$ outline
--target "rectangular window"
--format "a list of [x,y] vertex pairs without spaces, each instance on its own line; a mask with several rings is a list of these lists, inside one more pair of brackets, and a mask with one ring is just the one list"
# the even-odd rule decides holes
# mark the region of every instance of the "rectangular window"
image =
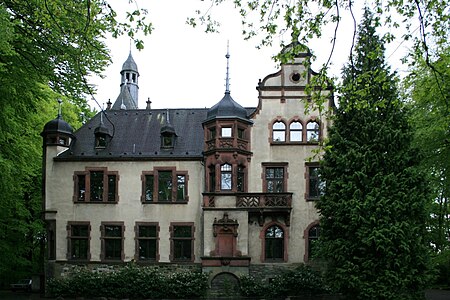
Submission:
[[145,202],[149,202],[153,201],[154,183],[154,176],[152,175],[144,175],[145,177],[144,188],[144,192]]
[[214,139],[216,136],[216,128],[214,127],[210,128],[209,129],[209,139]]
[[158,235],[159,229],[157,223],[137,223],[136,228],[136,259],[142,261],[158,261],[159,256],[158,253]]
[[90,232],[90,227],[89,222],[69,222],[67,227],[68,235],[68,259],[73,260],[89,260],[90,258],[89,250]]
[[100,202],[107,203],[114,203],[118,202],[118,182],[119,178],[118,173],[109,171],[105,168],[100,168],[98,169],[86,169],[86,171],[79,172],[75,172],[74,178],[75,184],[74,202],[86,202],[96,203]]
[[306,200],[318,200],[323,194],[325,190],[325,183],[322,179],[321,181],[320,172],[320,167],[318,163],[307,163],[306,166]]
[[186,172],[178,172],[174,169],[161,169],[163,170],[147,171],[143,172],[141,177],[142,181],[142,192],[141,201],[144,203],[168,203],[177,201],[182,202],[188,201],[188,177]]
[[284,168],[282,167],[267,167],[265,176],[266,182],[266,192],[273,193],[279,193],[284,192]]
[[189,224],[183,223],[185,224],[171,224],[171,261],[194,261],[193,248],[194,250],[194,235],[193,237],[194,229],[193,224],[189,223]]
[[172,200],[172,172],[170,171],[158,171],[158,201],[167,201]]
[[245,139],[245,130],[242,128],[238,128],[238,138],[243,139]]
[[117,261],[123,260],[124,255],[123,250],[123,240],[124,226],[122,222],[118,223],[114,222],[110,223],[102,223],[101,228],[102,250],[101,254],[102,260],[119,260]]
[[221,136],[224,137],[232,137],[232,128],[230,127],[224,127],[222,128],[221,129]]

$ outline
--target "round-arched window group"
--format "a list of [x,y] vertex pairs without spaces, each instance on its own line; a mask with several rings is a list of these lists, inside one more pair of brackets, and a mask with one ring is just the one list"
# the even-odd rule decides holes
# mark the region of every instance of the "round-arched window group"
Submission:
[[276,143],[285,143],[287,142],[300,143],[304,142],[309,143],[318,143],[320,138],[320,126],[319,122],[315,120],[311,120],[306,123],[306,131],[304,124],[299,120],[293,120],[287,125],[284,121],[278,120],[273,123],[272,128],[272,141]]

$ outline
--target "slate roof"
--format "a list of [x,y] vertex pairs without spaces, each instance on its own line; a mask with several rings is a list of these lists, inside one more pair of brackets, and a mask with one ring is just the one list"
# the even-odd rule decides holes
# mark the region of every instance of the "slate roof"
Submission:
[[137,109],[136,103],[131,94],[128,86],[125,82],[121,87],[121,90],[119,95],[114,103],[112,107],[113,110],[120,110],[123,103],[124,106],[125,104],[126,109]]
[[122,71],[133,71],[138,72],[138,68],[137,65],[134,60],[132,56],[131,52],[131,50],[127,59],[123,64],[122,67]]
[[[185,109],[117,110],[106,110],[107,117],[103,117],[104,125],[113,137],[105,149],[96,149],[94,131],[100,124],[100,113],[95,116],[74,133],[76,140],[68,151],[63,152],[56,160],[106,160],[151,159],[201,159],[204,143],[204,137],[202,123],[206,118],[208,109]],[[166,149],[161,148],[161,128],[166,125],[166,116],[168,110],[171,124],[176,132],[176,139],[174,148]]]
[[248,117],[247,110],[240,105],[240,104],[233,100],[229,92],[225,92],[224,97],[216,104],[208,110],[207,115],[206,122],[212,119],[221,118],[228,118],[230,117],[235,118],[239,118],[243,119],[248,120],[247,115]]
[[61,115],[59,114],[58,114],[57,118],[54,119],[46,123],[42,132],[41,135],[52,133],[63,133],[65,134],[72,135],[73,131],[72,127],[65,121],[63,120]]

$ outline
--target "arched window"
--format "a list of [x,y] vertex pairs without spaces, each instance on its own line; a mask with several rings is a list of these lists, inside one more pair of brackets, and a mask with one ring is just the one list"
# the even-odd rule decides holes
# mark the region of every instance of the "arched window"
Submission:
[[275,142],[285,142],[286,138],[286,126],[283,122],[279,121],[274,123],[272,128],[273,140]]
[[265,232],[265,261],[272,260],[284,260],[284,232],[281,227],[277,225],[273,225],[268,228]]
[[232,166],[229,164],[225,164],[221,166],[221,190],[231,190],[232,188]]
[[310,121],[312,122],[308,122],[307,127],[307,141],[310,142],[318,142],[319,140],[319,123],[315,121]]
[[316,257],[317,253],[317,244],[320,234],[320,226],[318,225],[314,225],[309,229],[308,234],[308,243],[307,247],[308,260],[310,261],[314,259]]
[[293,121],[290,125],[289,127],[290,135],[290,141],[293,142],[300,142],[304,139],[302,138],[303,132],[303,126],[301,122],[297,121]]

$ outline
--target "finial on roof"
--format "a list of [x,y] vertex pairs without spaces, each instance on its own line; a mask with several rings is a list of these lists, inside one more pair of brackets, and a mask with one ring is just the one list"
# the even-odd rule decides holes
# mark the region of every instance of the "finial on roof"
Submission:
[[229,41],[227,41],[227,52],[226,56],[225,56],[227,60],[226,75],[226,88],[225,93],[230,93],[229,85],[229,60],[230,56],[229,51]]
[[146,109],[149,110],[151,109],[151,105],[152,101],[151,102],[150,97],[148,97],[148,100],[146,102],[147,106]]
[[109,98],[107,104],[106,102],[107,106],[107,110],[110,110],[112,106],[112,103],[110,99]]
[[59,104],[58,113],[58,117],[61,117],[62,115],[62,101],[63,100],[59,99],[57,101]]
[[166,120],[167,118],[167,124],[170,124],[169,111],[168,107],[166,110],[166,116],[167,114]]
[[122,102],[120,108],[122,110],[126,110],[126,106],[123,102],[123,98],[122,97]]

